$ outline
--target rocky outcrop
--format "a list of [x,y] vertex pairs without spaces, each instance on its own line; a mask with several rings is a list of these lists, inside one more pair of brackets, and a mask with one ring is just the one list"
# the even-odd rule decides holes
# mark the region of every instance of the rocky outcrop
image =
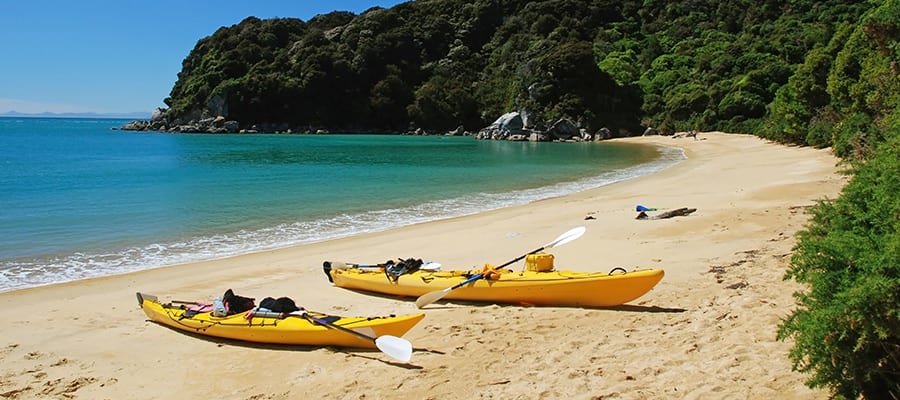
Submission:
[[461,125],[454,130],[450,131],[445,134],[445,136],[463,136],[467,134],[465,128]]
[[239,133],[239,124],[237,121],[227,120],[221,116],[211,118],[205,118],[200,120],[179,124],[170,124],[164,119],[138,120],[132,121],[122,126],[120,129],[130,131],[152,131],[176,133]]
[[[185,116],[175,117],[169,115],[167,109],[160,108],[151,113],[151,120],[135,120],[127,123],[117,129],[132,131],[150,131],[174,133],[244,133],[248,134],[263,133],[298,134],[328,134],[333,132],[346,133],[373,134],[396,133],[389,131],[374,129],[338,129],[334,130],[326,127],[305,125],[299,126],[286,123],[260,123],[247,126],[242,124],[238,121],[227,119],[227,114],[215,114],[214,111],[227,111],[227,105],[214,99],[209,102],[207,110],[201,112],[195,111]],[[428,135],[441,133],[429,132],[421,128],[411,129],[404,134],[410,135]],[[448,135],[471,135],[460,125],[457,129],[446,133]]]
[[[603,140],[613,137],[608,129],[603,128],[592,134],[568,118],[561,118],[548,124],[540,120],[537,115],[527,110],[509,112],[496,119],[493,123],[473,134],[460,125],[455,130],[439,132],[430,132],[424,129],[411,127],[403,134],[416,135],[474,136],[478,139],[495,140],[545,142],[550,141],[580,141]],[[177,133],[279,133],[326,134],[331,132],[324,127],[304,126],[299,127],[284,123],[256,124],[242,127],[238,121],[227,119],[227,114],[213,114],[213,110],[223,112],[227,111],[227,106],[219,100],[214,99],[209,102],[207,110],[202,112],[197,111],[178,118],[168,115],[168,110],[160,108],[153,111],[150,120],[136,120],[123,125],[118,129],[132,131],[151,131]],[[349,130],[340,129],[341,133],[386,133],[378,130]]]
[[501,140],[524,140],[518,138],[523,138],[529,136],[531,132],[526,132],[523,119],[519,112],[510,112],[501,116],[490,125],[480,130],[475,137],[478,139]]
[[[171,119],[167,113],[167,109],[158,108],[152,112],[150,120],[134,120],[120,127],[121,130],[134,131],[151,131],[177,133],[238,133],[240,128],[239,121],[229,120],[220,114],[213,116],[205,116],[209,113],[194,113],[203,117],[184,122],[180,119]],[[213,99],[216,101],[211,100],[211,107],[221,111],[228,108],[221,101]]]
[[[482,129],[475,135],[477,139],[488,140],[529,141],[537,142],[552,141],[591,141],[598,135],[592,135],[568,118],[561,118],[553,122],[546,128],[541,128],[545,125],[531,112],[524,110],[520,112],[512,112],[502,115],[490,125]],[[603,127],[598,133],[602,133],[604,139],[609,137],[609,130]]]
[[596,133],[593,134],[593,138],[592,139],[596,141],[600,141],[610,139],[612,138],[612,134],[611,134],[610,130],[604,127],[604,128],[599,129]]
[[559,140],[569,140],[575,137],[578,137],[580,132],[579,127],[574,124],[571,120],[565,119],[559,119],[553,123],[547,131],[547,134]]

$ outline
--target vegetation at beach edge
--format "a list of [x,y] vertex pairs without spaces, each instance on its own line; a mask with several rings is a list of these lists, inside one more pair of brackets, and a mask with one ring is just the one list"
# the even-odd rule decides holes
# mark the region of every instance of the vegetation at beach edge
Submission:
[[786,277],[806,285],[797,295],[798,306],[779,324],[778,338],[794,342],[790,356],[795,369],[808,373],[810,387],[826,387],[838,398],[900,398],[900,160],[900,0],[844,1],[781,0],[720,2],[708,0],[657,1],[565,0],[533,1],[493,0],[418,0],[387,9],[373,8],[359,15],[338,11],[304,21],[287,18],[263,20],[252,17],[200,40],[188,56],[167,100],[166,119],[193,119],[211,111],[245,123],[300,125],[330,129],[403,131],[415,126],[427,130],[480,129],[505,112],[527,110],[543,122],[566,117],[591,132],[606,127],[616,136],[638,134],[650,125],[663,134],[694,129],[755,134],[778,142],[831,149],[850,166],[851,181],[837,199],[825,199],[813,208],[811,224],[801,232]]
[[830,147],[850,165],[851,179],[838,198],[819,202],[812,210],[812,221],[800,234],[785,279],[794,279],[808,288],[795,294],[799,306],[779,326],[778,337],[795,341],[790,354],[795,369],[811,374],[807,384],[813,387],[827,387],[836,398],[900,398],[900,67],[900,41],[900,1],[878,2],[853,25],[843,26],[827,44],[809,52],[804,63],[779,91],[770,107],[772,113],[762,133],[784,141]]
[[891,127],[891,140],[880,145],[874,156],[864,163],[856,163],[851,180],[837,200],[821,202],[813,208],[811,224],[799,235],[787,277],[808,285],[808,290],[795,294],[800,307],[782,322],[778,332],[779,339],[792,338],[795,343],[790,355],[796,369],[811,374],[810,386],[827,386],[840,398],[900,398],[900,288],[900,152],[900,124],[895,120]]

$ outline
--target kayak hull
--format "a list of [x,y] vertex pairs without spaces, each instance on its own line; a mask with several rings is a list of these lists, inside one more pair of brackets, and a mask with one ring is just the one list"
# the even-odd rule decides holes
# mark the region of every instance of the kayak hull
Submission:
[[[246,318],[247,312],[217,318],[208,312],[192,314],[183,306],[169,303],[165,304],[158,301],[155,296],[137,293],[138,301],[142,309],[150,320],[175,329],[197,334],[213,337],[259,343],[294,345],[354,347],[355,348],[376,348],[374,341],[313,322],[301,316],[290,316],[283,318],[257,317]],[[330,323],[376,338],[385,335],[400,337],[425,317],[423,313],[399,316],[375,317],[330,317],[324,314],[309,312],[310,315],[323,319],[327,317]]]
[[[528,305],[589,307],[613,307],[633,301],[650,291],[664,277],[664,271],[659,268],[620,273],[559,271],[540,272],[504,270],[498,279],[479,279],[447,293],[443,299]],[[335,285],[342,288],[407,297],[418,297],[427,293],[451,288],[472,276],[470,271],[418,271],[400,276],[396,282],[388,278],[383,271],[376,269],[350,268],[346,269],[333,269],[327,272]]]

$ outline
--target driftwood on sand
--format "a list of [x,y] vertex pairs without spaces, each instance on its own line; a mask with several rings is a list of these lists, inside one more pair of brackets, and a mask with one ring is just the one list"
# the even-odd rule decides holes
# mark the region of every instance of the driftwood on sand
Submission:
[[653,220],[660,219],[670,218],[678,216],[685,216],[690,214],[696,211],[696,208],[679,208],[674,210],[664,212],[653,216],[649,216],[645,211],[641,211],[637,216],[636,219],[649,219]]

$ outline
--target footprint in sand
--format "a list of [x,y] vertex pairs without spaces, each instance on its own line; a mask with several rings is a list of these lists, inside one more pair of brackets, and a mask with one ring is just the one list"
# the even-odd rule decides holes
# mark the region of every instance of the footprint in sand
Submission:
[[[11,355],[21,357],[19,363],[24,367],[17,372],[5,373],[0,380],[0,399],[12,399],[29,398],[49,396],[55,398],[73,398],[75,392],[84,387],[98,382],[98,378],[91,376],[79,375],[88,367],[66,357],[59,357],[51,353],[46,353],[39,351],[26,351],[20,348],[18,344],[11,344],[0,350],[0,356],[6,357]],[[101,386],[116,383],[114,378],[101,384]]]
[[69,361],[67,358],[63,358],[57,361],[57,362],[50,365],[52,367],[61,366],[66,364],[70,362]]

